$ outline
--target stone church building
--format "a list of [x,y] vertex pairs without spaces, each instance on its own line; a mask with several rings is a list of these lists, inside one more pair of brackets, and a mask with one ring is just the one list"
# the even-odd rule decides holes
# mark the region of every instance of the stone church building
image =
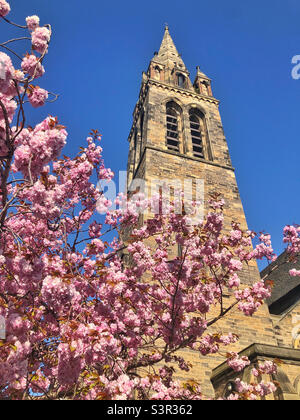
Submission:
[[[219,112],[219,101],[213,96],[211,79],[198,68],[193,84],[190,79],[190,74],[175,46],[167,26],[160,48],[150,62],[147,72],[143,73],[139,97],[133,113],[133,122],[129,137],[128,178],[128,185],[132,185],[135,179],[144,179],[147,186],[156,179],[180,180],[191,179],[194,183],[198,179],[204,180],[204,196],[208,197],[211,192],[219,192],[226,201],[225,216],[225,226],[230,227],[232,221],[238,222],[244,230],[248,228]],[[246,317],[238,311],[231,312],[216,326],[220,331],[237,333],[241,337],[234,350],[248,356],[252,364],[266,360],[279,359],[283,362],[274,378],[267,377],[262,379],[278,381],[277,393],[271,399],[300,399],[300,277],[291,278],[288,273],[290,266],[286,264],[280,264],[276,261],[261,273],[262,278],[274,280],[273,296],[253,317]],[[251,381],[251,368],[246,368],[242,374],[238,374],[228,367],[221,356],[202,357],[190,350],[184,350],[184,356],[194,365],[188,375],[201,383],[203,394],[212,397],[225,397],[234,387],[233,380],[238,376],[247,381]],[[260,275],[256,264],[252,264],[243,271],[240,277],[244,285],[259,281]],[[229,305],[232,298],[229,293],[226,297]],[[281,262],[287,257],[283,254],[280,258]]]

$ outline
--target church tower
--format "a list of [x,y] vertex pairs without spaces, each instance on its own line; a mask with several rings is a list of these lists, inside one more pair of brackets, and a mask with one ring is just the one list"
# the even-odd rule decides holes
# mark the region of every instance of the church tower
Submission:
[[[143,73],[139,97],[133,113],[133,122],[129,137],[129,152],[127,172],[129,190],[134,191],[135,180],[142,179],[148,187],[155,180],[191,180],[195,184],[202,179],[204,188],[204,211],[207,210],[206,201],[211,193],[220,193],[226,202],[225,213],[225,228],[230,229],[232,221],[239,223],[242,229],[247,229],[247,224],[236,181],[235,174],[231,161],[219,111],[219,102],[213,95],[211,79],[197,67],[195,80],[191,83],[190,74],[177,50],[166,25],[161,47],[150,62],[147,72]],[[237,333],[241,338],[235,350],[239,351],[256,343],[277,347],[272,321],[266,304],[253,317],[247,318],[238,311],[233,312],[215,327],[220,331]],[[185,350],[185,356],[193,365],[190,376],[202,383],[203,394],[214,396],[214,391],[211,380],[213,370],[225,360],[220,356],[200,358],[195,352]],[[240,277],[244,285],[253,283],[261,279],[256,263],[245,268]],[[219,374],[215,389],[223,386],[227,381]],[[227,295],[228,305],[233,296]]]
[[130,146],[127,171],[128,175],[128,186],[135,179],[144,179],[149,186],[153,179],[183,179],[203,180],[205,197],[214,192],[221,193],[228,205],[227,215],[229,225],[233,219],[246,228],[246,222],[224,133],[219,111],[219,102],[213,95],[211,81],[198,67],[194,83],[190,79],[190,74],[176,48],[170,35],[168,27],[166,27],[161,47],[151,60],[147,72],[143,73],[141,91],[133,115],[133,123],[129,137]]

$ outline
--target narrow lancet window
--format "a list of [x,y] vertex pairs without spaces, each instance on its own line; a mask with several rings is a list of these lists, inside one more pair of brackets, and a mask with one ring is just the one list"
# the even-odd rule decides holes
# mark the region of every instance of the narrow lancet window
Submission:
[[200,118],[196,115],[191,113],[190,118],[190,125],[192,142],[193,154],[196,157],[204,158],[203,145],[201,127],[200,122]]
[[178,86],[184,88],[185,86],[185,78],[183,74],[179,73],[177,76]]
[[166,116],[167,124],[167,146],[169,150],[179,151],[179,143],[178,122],[177,113],[174,108],[168,107],[167,108]]

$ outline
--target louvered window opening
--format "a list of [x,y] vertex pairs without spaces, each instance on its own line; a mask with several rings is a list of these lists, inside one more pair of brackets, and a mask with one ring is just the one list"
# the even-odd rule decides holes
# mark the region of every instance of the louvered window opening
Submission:
[[166,117],[167,121],[167,146],[169,150],[178,151],[179,151],[179,143],[178,126],[178,122],[176,112],[168,108]]
[[204,158],[203,147],[201,130],[200,125],[200,121],[196,116],[192,115],[190,118],[190,122],[191,134],[192,140],[193,154],[196,157]]
[[178,76],[177,82],[178,80],[178,86],[182,88],[185,87],[185,78],[182,74],[178,74],[178,75],[177,78]]

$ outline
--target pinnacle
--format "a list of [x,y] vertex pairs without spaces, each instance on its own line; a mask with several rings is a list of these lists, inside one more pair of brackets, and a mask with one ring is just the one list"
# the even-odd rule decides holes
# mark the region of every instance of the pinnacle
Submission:
[[202,77],[208,79],[207,75],[203,72],[201,70],[199,66],[196,67],[197,71],[197,76]]

